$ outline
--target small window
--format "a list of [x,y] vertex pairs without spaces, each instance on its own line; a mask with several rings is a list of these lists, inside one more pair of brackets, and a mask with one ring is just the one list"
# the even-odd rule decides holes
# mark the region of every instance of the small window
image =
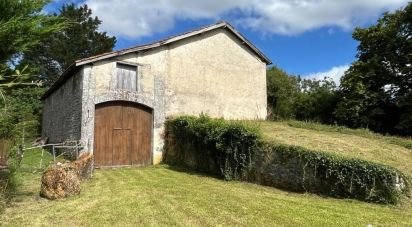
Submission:
[[137,91],[137,66],[129,65],[125,64],[117,63],[117,81],[116,88],[119,89],[126,90]]

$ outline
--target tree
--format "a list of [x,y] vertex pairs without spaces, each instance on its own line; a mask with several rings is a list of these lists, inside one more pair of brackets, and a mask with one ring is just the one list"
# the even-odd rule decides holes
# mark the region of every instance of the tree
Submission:
[[40,85],[32,73],[33,65],[29,65],[23,62],[24,53],[35,49],[42,41],[53,33],[63,29],[67,24],[65,20],[60,17],[45,14],[41,12],[42,8],[50,1],[46,0],[38,0],[34,1],[30,0],[2,0],[0,3],[0,99],[1,112],[0,117],[0,139],[6,138],[13,141],[16,136],[15,131],[20,122],[33,122],[38,129],[40,103],[39,99],[40,95],[43,90],[36,85]]
[[299,78],[299,92],[296,97],[294,103],[294,114],[296,119],[300,120],[311,121],[315,121],[328,124],[332,124],[335,120],[333,114],[332,114],[336,107],[338,100],[338,94],[336,90],[336,83],[330,78],[326,77],[322,80],[310,79],[303,79]]
[[298,76],[290,75],[277,67],[272,67],[267,70],[267,92],[269,112],[270,119],[287,119],[292,118],[300,120],[313,121],[330,124],[336,122],[332,112],[335,110],[338,99],[338,95],[335,84],[331,78],[324,78],[323,80],[309,79],[303,79]]
[[92,18],[92,12],[86,4],[77,8],[73,3],[71,4],[64,4],[59,11],[59,14],[53,14],[66,19],[71,23],[68,27],[59,32],[57,32],[48,38],[43,40],[37,49],[25,53],[25,61],[38,66],[37,73],[41,79],[45,81],[46,85],[53,83],[63,71],[71,65],[75,60],[107,52],[112,50],[116,42],[116,38],[108,36],[105,32],[97,32],[101,21],[96,17]]
[[[28,51],[34,48],[46,37],[52,33],[61,30],[66,24],[64,20],[55,16],[43,15],[40,10],[50,1],[44,0],[33,1],[25,0],[18,1],[12,0],[4,0],[0,2],[0,94],[3,104],[6,105],[5,94],[16,86],[28,85],[33,85],[33,78],[29,72],[31,68],[24,64],[21,64],[21,57],[23,52]],[[4,108],[3,115],[7,111]]]
[[8,83],[11,80],[15,80],[15,78],[9,78],[17,66],[18,67],[24,68],[25,65],[18,66],[20,57],[23,52],[28,51],[36,47],[42,39],[59,30],[65,26],[65,22],[58,17],[41,14],[41,9],[50,1],[46,0],[39,0],[35,1],[23,0],[19,1],[11,0],[2,0],[0,3],[0,84]]
[[341,81],[340,89],[342,93],[342,99],[339,103],[337,108],[335,114],[339,122],[354,127],[368,127],[377,131],[395,133],[412,133],[412,118],[410,114],[412,111],[412,54],[412,3],[409,3],[406,7],[393,13],[385,13],[377,22],[377,24],[364,29],[360,28],[356,28],[352,36],[360,42],[358,48],[357,61],[352,64],[350,68],[345,74]]
[[267,97],[269,110],[269,114],[270,118],[293,118],[294,116],[293,110],[294,100],[298,91],[297,78],[289,75],[286,72],[275,66],[274,66],[267,70]]

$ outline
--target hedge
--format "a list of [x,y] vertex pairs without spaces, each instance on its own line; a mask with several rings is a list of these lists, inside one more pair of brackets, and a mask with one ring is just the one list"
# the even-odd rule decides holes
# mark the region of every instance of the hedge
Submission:
[[303,172],[302,177],[301,185],[302,190],[309,192],[313,192],[340,198],[352,198],[364,201],[379,203],[389,203],[396,204],[405,195],[410,195],[410,183],[407,176],[393,167],[368,161],[352,158],[347,158],[333,154],[311,150],[302,147],[278,144],[265,142],[262,146],[262,151],[267,152],[272,152],[289,157],[296,157],[299,161]]
[[258,148],[258,142],[260,137],[257,128],[248,127],[238,122],[229,122],[222,119],[212,119],[202,114],[200,117],[184,116],[168,120],[166,124],[167,131],[173,134],[176,143],[181,144],[190,143],[199,149],[197,151],[205,152],[212,157],[218,166],[220,175],[226,180],[241,179],[245,177],[251,166],[253,154]]
[[[172,151],[179,153],[189,150],[196,156],[194,161],[195,165],[207,167],[197,169],[202,171],[206,169],[216,173],[226,180],[245,180],[254,181],[256,170],[260,169],[264,162],[259,162],[257,157],[263,154],[269,157],[271,153],[283,157],[288,157],[298,160],[297,169],[302,172],[299,187],[304,191],[313,192],[335,197],[350,198],[371,202],[382,203],[397,203],[403,195],[409,195],[410,193],[408,177],[393,167],[353,158],[347,158],[319,151],[314,151],[301,147],[278,144],[270,142],[263,142],[258,127],[240,122],[234,121],[226,121],[222,119],[214,119],[201,115],[200,117],[184,116],[168,119],[166,123],[166,155],[165,162],[171,164],[185,164],[184,157],[171,157],[168,153]],[[209,158],[214,162],[208,162]],[[279,168],[283,168],[281,163]]]

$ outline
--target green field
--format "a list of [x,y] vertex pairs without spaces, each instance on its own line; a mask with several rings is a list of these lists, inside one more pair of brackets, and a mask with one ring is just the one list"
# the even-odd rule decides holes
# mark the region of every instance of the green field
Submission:
[[387,137],[372,133],[365,130],[356,130],[327,126],[311,123],[307,123],[294,121],[274,122],[263,121],[257,123],[262,130],[264,139],[284,144],[300,146],[315,150],[338,154],[347,157],[351,157],[358,158],[392,166],[398,169],[408,175],[412,177],[412,150],[401,145],[409,146],[412,142],[410,139],[404,139],[396,137]]
[[[412,202],[407,200],[397,206],[372,204],[353,200],[328,198],[315,195],[294,193],[243,182],[229,182],[192,172],[163,165],[139,168],[131,168],[96,170],[93,179],[82,184],[81,195],[56,201],[49,201],[38,196],[39,191],[41,171],[38,170],[40,151],[32,151],[25,154],[23,161],[24,167],[17,174],[20,184],[14,196],[0,219],[0,225],[14,225],[18,226],[35,225],[88,226],[113,225],[214,226],[218,225],[257,226],[366,226],[370,223],[374,226],[412,226]],[[394,166],[408,174],[411,175],[412,151],[402,146],[394,144],[393,139],[351,130],[338,132],[326,127],[313,127],[309,125],[294,126],[292,122],[259,122],[265,139],[341,154],[350,157],[357,157]],[[46,157],[45,161],[51,160]]]

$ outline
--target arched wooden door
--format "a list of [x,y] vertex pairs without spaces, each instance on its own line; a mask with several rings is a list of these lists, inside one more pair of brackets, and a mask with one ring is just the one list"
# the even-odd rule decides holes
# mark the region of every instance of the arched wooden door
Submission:
[[95,167],[108,166],[141,165],[148,165],[151,161],[151,145],[153,118],[151,109],[147,107],[133,103],[118,101],[113,101],[96,105],[95,114],[94,145]]

